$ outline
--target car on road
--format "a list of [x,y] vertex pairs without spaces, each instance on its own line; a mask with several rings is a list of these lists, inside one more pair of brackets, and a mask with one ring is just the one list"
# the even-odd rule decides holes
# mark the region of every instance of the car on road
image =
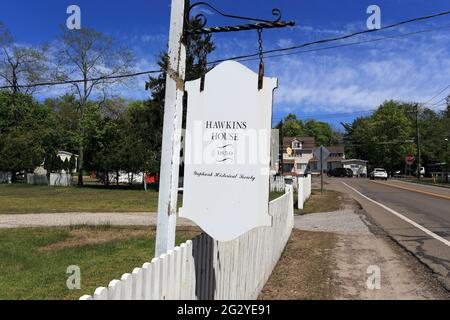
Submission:
[[330,177],[353,177],[353,171],[350,169],[340,168],[336,168],[329,171],[328,171],[327,175]]
[[388,174],[386,170],[382,168],[375,168],[370,174],[369,176],[371,180],[380,179],[384,180],[388,180]]

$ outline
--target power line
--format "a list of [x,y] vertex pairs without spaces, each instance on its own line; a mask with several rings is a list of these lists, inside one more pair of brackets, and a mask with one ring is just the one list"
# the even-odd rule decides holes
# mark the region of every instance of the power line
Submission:
[[[428,104],[432,101],[439,96],[448,89],[450,88],[450,85],[447,86],[437,94],[431,98],[431,99],[424,103],[424,104]],[[442,99],[444,100],[447,98]]]
[[[379,29],[365,30],[338,37],[324,39],[283,48],[264,51],[263,53],[266,54],[288,51],[298,49],[317,44],[332,42],[347,39],[359,35],[371,33],[389,29],[414,22],[422,21],[446,15],[450,14],[450,11],[445,11],[431,15],[415,18],[403,21],[386,26]],[[260,53],[255,53],[255,54],[236,56],[228,59],[218,60],[210,63],[217,63],[222,62],[228,60],[237,60],[254,57],[258,57]]]
[[[446,11],[435,14],[411,19],[386,26],[379,29],[366,30],[353,33],[339,37],[324,39],[288,47],[264,51],[264,54],[269,54],[294,50],[317,44],[332,42],[347,39],[359,35],[371,33],[393,28],[406,24],[414,22],[422,21],[450,14],[450,11]],[[88,82],[115,79],[126,78],[163,72],[163,70],[152,70],[148,71],[145,71],[127,74],[112,76],[107,76],[90,79],[87,79]],[[85,81],[83,78],[79,80],[68,80],[53,82],[45,82],[26,85],[19,85],[18,88],[29,88],[43,86],[49,86],[70,84],[81,83]],[[332,47],[315,49],[315,51],[325,50],[364,43],[372,42],[420,33],[435,30],[424,30],[420,31],[407,34],[382,38],[363,41],[356,43],[346,44]],[[259,52],[254,54],[231,57],[214,61],[208,63],[208,65],[215,64],[230,60],[241,60],[259,56]],[[9,89],[14,88],[14,86],[2,86],[0,89]],[[270,57],[274,57],[277,55],[269,56]]]
[[[322,47],[321,48],[305,50],[287,53],[276,54],[263,57],[266,59],[281,57],[300,54],[323,51],[340,48],[349,47],[357,45],[370,43],[377,42],[399,38],[405,37],[418,34],[437,31],[445,29],[450,28],[450,25],[448,25],[443,27],[423,30],[415,32],[407,33],[399,35],[390,36],[373,39],[363,41],[359,41],[338,45]],[[244,59],[240,59],[236,61],[243,62],[250,61],[259,60],[259,58],[248,58]]]
[[[110,80],[117,79],[134,77],[163,72],[160,70],[152,70],[150,71],[145,71],[127,74],[111,76],[106,76],[94,78],[86,79],[87,82],[92,82],[106,80]],[[82,83],[86,80],[66,80],[53,82],[45,82],[27,85],[19,85],[15,87],[22,88],[28,88],[44,86],[65,85],[68,84]],[[14,88],[14,86],[2,86],[0,89],[9,89]]]

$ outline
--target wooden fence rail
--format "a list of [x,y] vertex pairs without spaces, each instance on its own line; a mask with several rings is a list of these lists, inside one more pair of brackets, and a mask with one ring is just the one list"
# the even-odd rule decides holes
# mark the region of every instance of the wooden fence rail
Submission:
[[235,240],[230,242],[219,242],[214,240],[205,233],[185,243],[166,254],[154,259],[149,263],[145,263],[142,268],[137,268],[130,274],[123,275],[121,279],[111,281],[107,288],[98,288],[92,296],[86,295],[79,300],[232,300],[242,300],[257,299],[278,261],[284,249],[293,229],[293,195],[292,188],[288,185],[286,194],[270,203],[270,213],[273,218],[273,226],[255,229]]

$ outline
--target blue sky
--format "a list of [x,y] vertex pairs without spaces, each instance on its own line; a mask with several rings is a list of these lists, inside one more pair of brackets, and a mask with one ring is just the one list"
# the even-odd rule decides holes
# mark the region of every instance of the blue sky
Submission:
[[[411,101],[425,102],[450,84],[450,15],[425,22],[414,23],[403,27],[342,41],[337,44],[441,28],[435,31],[422,33],[411,36],[343,48],[291,55],[266,60],[266,75],[279,78],[279,87],[275,93],[274,106],[275,121],[291,112],[302,118],[314,118],[331,123],[337,127],[341,121],[350,121],[357,116],[367,114],[385,100],[390,98]],[[23,0],[9,1],[1,0],[0,21],[4,22],[14,36],[16,42],[25,45],[37,45],[54,42],[60,32],[59,26],[64,24],[67,18],[66,9],[71,4],[80,5],[82,12],[82,27],[90,27],[108,34],[128,45],[137,53],[139,70],[151,70],[156,68],[156,54],[166,48],[171,1],[130,0],[126,1],[86,0],[77,1],[53,0],[27,1]],[[319,39],[332,37],[366,29],[367,7],[373,4],[380,5],[382,12],[382,25],[443,11],[450,10],[450,0],[314,0],[267,0],[225,1],[211,0],[210,3],[228,13],[265,18],[271,18],[271,8],[280,8],[285,20],[295,20],[298,25],[294,28],[279,30],[268,30],[264,32],[264,49],[274,49]],[[256,31],[241,33],[214,35],[217,51],[208,59],[212,60],[231,56],[257,52]],[[130,98],[145,98],[149,94],[142,90],[145,77],[138,79],[136,86],[118,89],[121,95]],[[230,24],[235,22],[217,16],[205,9],[210,25]],[[40,93],[39,98],[60,94],[65,89],[59,88]],[[443,108],[442,104],[433,105],[443,98],[444,93],[429,104],[435,109]],[[258,66],[253,62],[244,63],[256,72]],[[318,45],[308,49],[320,48],[328,45]]]

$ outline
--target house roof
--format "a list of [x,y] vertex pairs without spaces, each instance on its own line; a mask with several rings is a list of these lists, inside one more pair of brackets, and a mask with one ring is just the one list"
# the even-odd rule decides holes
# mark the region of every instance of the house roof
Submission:
[[370,161],[358,159],[348,159],[341,161],[347,163],[352,162],[356,162],[367,163]]
[[[342,162],[345,160],[341,157],[329,157],[328,159],[327,157],[327,162]],[[320,160],[315,157],[312,157],[314,158],[310,160],[313,162],[317,162]]]
[[345,147],[343,146],[329,146],[331,147],[326,147],[330,152],[331,153],[345,153]]
[[75,155],[73,156],[78,157],[80,156],[66,151],[58,151],[58,155],[63,155],[70,156]]
[[292,142],[295,140],[297,140],[303,143],[303,149],[306,150],[313,150],[315,147],[315,138],[313,137],[284,137],[283,140],[283,151],[285,151],[288,147],[292,147]]

